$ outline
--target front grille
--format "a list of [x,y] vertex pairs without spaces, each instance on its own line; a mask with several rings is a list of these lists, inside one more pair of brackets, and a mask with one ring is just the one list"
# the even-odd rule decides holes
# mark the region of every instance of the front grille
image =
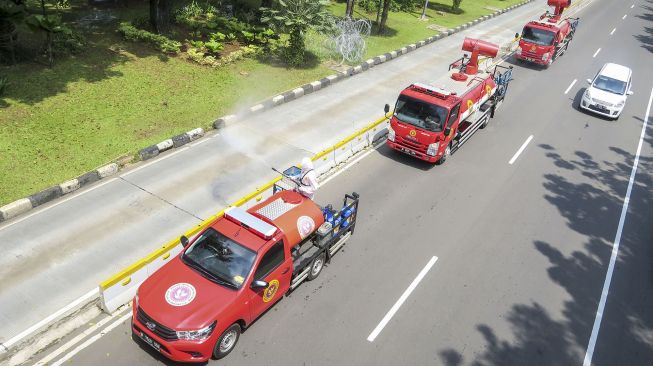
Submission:
[[599,104],[609,107],[612,107],[613,105],[613,104],[602,100],[593,98],[592,101]]
[[[169,328],[162,325],[154,320],[149,316],[139,307],[137,310],[137,318],[139,322],[145,326],[151,331],[155,334],[163,339],[170,341],[174,341],[178,339],[175,331]],[[154,329],[150,329],[148,323],[154,325]]]
[[522,50],[521,55],[524,57],[532,58],[534,59],[541,58],[541,56],[538,56],[537,53],[533,52],[527,51]]
[[409,148],[413,150],[422,152],[426,152],[427,146],[416,141],[409,140],[403,137],[399,136],[396,137],[396,142]]

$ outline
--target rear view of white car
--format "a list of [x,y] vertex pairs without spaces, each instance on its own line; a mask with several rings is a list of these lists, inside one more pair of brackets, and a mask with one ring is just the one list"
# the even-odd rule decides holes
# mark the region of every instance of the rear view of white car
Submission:
[[593,79],[586,79],[590,85],[586,90],[582,97],[580,104],[581,108],[591,112],[615,119],[618,119],[623,110],[628,95],[632,95],[631,86],[632,72],[630,68],[620,65],[612,63],[606,63]]

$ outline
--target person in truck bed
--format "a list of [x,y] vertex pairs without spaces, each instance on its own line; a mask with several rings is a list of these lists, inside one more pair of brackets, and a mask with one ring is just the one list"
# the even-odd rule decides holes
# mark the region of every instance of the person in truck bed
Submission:
[[302,159],[301,177],[299,183],[299,193],[308,198],[312,200],[314,199],[315,193],[319,187],[317,180],[317,175],[314,169],[314,166],[311,159],[307,157]]

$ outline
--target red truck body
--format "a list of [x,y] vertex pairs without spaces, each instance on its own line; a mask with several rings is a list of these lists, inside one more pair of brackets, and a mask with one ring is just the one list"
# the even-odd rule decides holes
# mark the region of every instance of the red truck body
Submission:
[[497,83],[496,67],[492,70],[479,69],[478,56],[496,57],[498,50],[498,46],[478,40],[466,38],[462,49],[473,53],[469,59],[464,57],[451,64],[448,72],[440,78],[431,83],[414,83],[400,93],[390,124],[387,145],[393,149],[431,163],[443,163],[449,154],[456,149],[479,128],[485,127],[495,108],[505,94],[509,77],[503,78],[501,88]]
[[545,66],[549,66],[556,58],[560,56],[566,51],[578,24],[578,18],[569,18],[561,19],[564,9],[571,5],[571,0],[548,0],[548,5],[556,7],[553,14],[547,13],[541,16],[539,20],[527,23],[522,32],[519,42],[519,47],[516,53],[516,58],[521,61],[525,61]]
[[[183,251],[142,283],[133,301],[132,332],[139,338],[170,359],[185,362],[206,362],[210,357],[223,358],[233,349],[241,331],[269,308],[287,292],[312,275],[316,277],[325,262],[354,231],[355,214],[350,218],[349,226],[336,233],[333,229],[326,240],[317,234],[317,230],[325,222],[321,208],[312,201],[296,192],[284,190],[246,211],[236,207],[215,221],[186,246]],[[344,205],[357,211],[358,195],[345,197]],[[320,267],[314,272],[317,260]]]

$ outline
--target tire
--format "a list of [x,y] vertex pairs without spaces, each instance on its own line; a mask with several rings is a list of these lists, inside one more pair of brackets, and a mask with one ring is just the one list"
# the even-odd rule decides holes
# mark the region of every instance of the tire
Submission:
[[222,333],[214,347],[213,354],[214,359],[221,359],[227,356],[235,347],[239,339],[242,330],[239,324],[235,323]]
[[324,267],[326,256],[324,252],[323,252],[319,255],[311,262],[309,274],[307,278],[308,282],[315,279],[319,276],[321,272]]
[[449,143],[446,148],[444,153],[440,159],[435,163],[438,165],[442,165],[446,162],[447,158],[451,155],[451,146]]

